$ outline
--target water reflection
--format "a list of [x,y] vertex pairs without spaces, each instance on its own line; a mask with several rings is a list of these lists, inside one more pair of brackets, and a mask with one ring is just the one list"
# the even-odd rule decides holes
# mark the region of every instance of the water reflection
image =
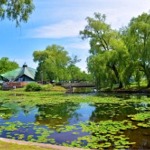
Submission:
[[18,104],[14,103],[1,103],[0,106],[0,117],[5,120],[7,120],[16,115],[17,115],[20,110],[21,110],[19,106],[18,108]]
[[41,125],[47,125],[51,127],[58,127],[62,125],[65,125],[70,124],[70,119],[75,118],[77,121],[78,119],[80,115],[81,114],[79,114],[75,111],[80,108],[80,104],[76,103],[60,103],[62,104],[51,105],[53,104],[49,105],[38,105],[37,108],[38,108],[38,112],[35,117],[35,122],[40,124]]
[[132,92],[134,93],[124,92],[120,93],[114,92],[100,92],[96,93],[97,96],[104,97],[111,97],[109,96],[114,97],[115,97],[123,99],[127,99],[134,98],[138,99],[149,98],[150,97],[150,93],[136,93]]
[[146,150],[150,149],[150,129],[140,128],[137,129],[139,130],[129,130],[125,132],[127,133],[125,133],[130,139],[130,141],[136,141],[136,143],[137,144],[133,145],[132,149]]
[[[11,136],[15,137],[15,135],[20,134],[24,134],[24,140],[28,140],[28,136],[32,134],[35,139],[37,139],[38,135],[35,130],[36,127],[39,131],[39,127],[40,128],[53,131],[53,134],[49,135],[48,138],[53,138],[56,140],[57,144],[61,144],[62,142],[74,140],[81,136],[86,135],[79,128],[74,130],[63,133],[57,132],[63,127],[70,125],[76,125],[82,122],[90,121],[97,122],[107,120],[126,120],[128,115],[138,113],[143,111],[136,108],[145,107],[145,108],[150,107],[150,104],[145,103],[115,104],[88,103],[77,103],[67,102],[67,103],[43,105],[31,106],[26,105],[22,106],[16,103],[0,103],[0,124],[3,125],[3,123],[20,121],[20,122],[24,123],[22,127],[20,124],[17,129],[11,132]],[[133,146],[133,149],[139,149],[150,148],[150,129],[138,128],[138,130],[128,130],[125,134],[129,137],[131,141],[136,141],[136,145]],[[8,131],[6,130],[0,135],[3,137],[8,137]],[[73,132],[79,132],[78,135],[73,134]],[[137,123],[133,121],[134,125]]]
[[[113,120],[123,120],[127,118],[127,115],[132,114],[138,113],[137,112],[136,108],[135,110],[135,105],[133,104],[128,105],[122,104],[124,105],[116,104],[100,104],[96,103],[91,105],[94,107],[95,107],[95,111],[93,111],[90,117],[90,120],[95,122],[99,122],[100,121],[112,119]],[[140,106],[139,104],[138,106]]]

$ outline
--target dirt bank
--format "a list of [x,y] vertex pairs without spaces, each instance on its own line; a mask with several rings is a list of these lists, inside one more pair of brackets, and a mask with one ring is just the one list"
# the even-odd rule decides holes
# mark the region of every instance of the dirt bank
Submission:
[[4,138],[0,138],[0,141],[11,143],[13,143],[21,145],[28,145],[37,146],[37,148],[38,150],[38,147],[49,148],[55,150],[86,150],[84,149],[78,148],[74,148],[62,146],[49,144],[38,143],[34,142],[30,142],[17,140],[10,139]]

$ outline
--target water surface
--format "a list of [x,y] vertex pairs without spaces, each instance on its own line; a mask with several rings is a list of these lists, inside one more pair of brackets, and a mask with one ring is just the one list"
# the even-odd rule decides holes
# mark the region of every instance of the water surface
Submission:
[[[65,102],[67,103],[56,104],[29,106],[28,105],[20,106],[19,103],[0,103],[0,133],[1,137],[17,139],[47,143],[57,144],[70,143],[78,138],[90,134],[82,131],[80,124],[88,121],[97,122],[109,120],[118,121],[127,120],[131,120],[126,116],[133,114],[139,113],[139,110],[136,108],[145,107],[150,107],[149,104],[143,103],[135,104],[133,103],[120,105],[120,104],[83,103],[82,103]],[[136,143],[130,149],[150,149],[150,128],[144,128],[138,127],[138,129],[125,131],[125,135],[129,138],[129,140]],[[133,124],[137,124],[137,122],[133,120]]]

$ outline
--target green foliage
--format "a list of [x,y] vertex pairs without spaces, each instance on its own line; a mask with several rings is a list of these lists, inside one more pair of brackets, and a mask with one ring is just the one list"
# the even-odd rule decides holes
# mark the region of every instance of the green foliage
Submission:
[[91,73],[95,79],[98,88],[108,86],[112,87],[114,83],[115,84],[117,83],[119,84],[119,88],[123,87],[123,85],[125,73],[123,70],[127,64],[128,56],[129,55],[126,46],[121,38],[119,33],[115,30],[111,29],[110,25],[108,25],[105,21],[105,15],[102,15],[98,13],[95,13],[93,18],[88,17],[87,20],[88,24],[83,31],[79,32],[81,33],[83,39],[89,39],[90,41],[90,54],[91,54],[87,60],[88,64],[88,68]]
[[68,76],[69,77],[65,79],[72,82],[77,81],[77,82],[84,81],[91,81],[92,80],[91,75],[85,72],[86,71],[80,71],[82,70],[78,67],[74,65],[76,64],[70,64],[67,68]]
[[[92,149],[97,149],[110,148],[121,149],[125,149],[131,147],[129,146],[136,143],[134,142],[129,142],[129,139],[123,134],[125,130],[130,129],[136,129],[136,126],[132,125],[132,123],[131,122],[126,120],[122,121],[118,121],[106,120],[108,121],[103,121],[96,123],[92,122],[86,123],[81,123],[80,125],[82,129],[83,132],[89,133],[89,135],[81,137],[79,137],[75,142],[74,140],[71,144],[72,146],[89,148]],[[87,143],[87,145],[84,144]]]
[[72,64],[68,66],[68,72],[70,76],[70,80],[73,81],[80,81],[81,77],[81,72],[80,68]]
[[146,112],[142,113],[139,113],[134,115],[130,115],[127,117],[131,117],[132,120],[140,121],[144,121],[148,119],[150,119],[150,112]]
[[133,62],[134,68],[135,79],[139,82],[140,82],[141,78],[146,77],[147,81],[147,86],[150,87],[150,49],[149,51],[150,43],[150,33],[149,35],[150,29],[150,14],[146,13],[144,13],[135,18],[132,18],[129,24],[129,25],[124,31],[125,38],[124,38],[127,46],[130,53],[130,56]]
[[27,22],[28,19],[30,14],[31,14],[34,8],[33,1],[31,0],[16,0],[18,1],[10,0],[0,0],[0,18],[3,19],[8,18],[10,20],[15,21],[17,26],[22,22],[22,21]]
[[143,122],[141,123],[136,124],[140,127],[146,128],[150,128],[150,122],[144,123]]
[[42,85],[42,91],[48,91],[52,90],[53,86],[52,84],[45,84],[47,85]]
[[54,86],[51,84],[42,85],[35,82],[32,82],[26,85],[28,86],[25,87],[25,91],[30,91],[28,92],[37,91],[44,91],[51,92],[49,91],[54,92],[52,91],[59,92],[66,92],[66,89],[60,86]]
[[55,91],[60,92],[66,92],[66,89],[60,86],[53,86],[51,90],[52,91],[54,91],[57,92]]
[[137,124],[137,126],[145,128],[150,128],[150,124],[149,120],[150,118],[150,109],[149,105],[144,105],[146,106],[142,106],[135,109],[139,111],[139,113],[130,115],[127,116],[131,118],[131,120],[138,121],[139,121],[141,122]]
[[52,83],[53,79],[55,82],[70,81],[83,81],[88,80],[90,79],[90,75],[81,70],[80,68],[75,65],[76,63],[80,61],[81,60],[78,60],[76,56],[72,59],[71,58],[68,54],[66,50],[62,47],[57,45],[51,45],[53,46],[48,46],[45,50],[41,51],[34,51],[33,55],[34,57],[34,61],[39,63],[38,64],[36,76],[36,80],[39,81],[51,81]]
[[34,57],[34,61],[39,63],[38,66],[37,70],[36,79],[42,81],[40,80],[49,81],[55,80],[56,81],[60,81],[65,79],[67,75],[67,66],[70,60],[70,56],[69,58],[67,51],[65,51],[63,47],[56,45],[51,45],[53,46],[48,46],[45,50],[41,51],[34,51],[33,55]]
[[19,65],[14,61],[10,61],[9,58],[5,57],[2,57],[0,60],[0,74],[2,74],[8,71],[10,71],[19,67]]
[[30,83],[26,85],[28,86],[25,87],[25,91],[41,91],[42,89],[41,85],[37,83],[33,82]]
[[80,33],[83,39],[89,39],[90,49],[90,55],[87,60],[88,65],[88,69],[91,73],[96,82],[98,88],[103,88],[108,87],[112,88],[114,84],[117,84],[119,88],[130,86],[132,78],[140,88],[141,84],[142,78],[146,78],[147,82],[147,87],[150,87],[150,49],[149,51],[150,43],[150,14],[144,13],[135,18],[132,18],[128,26],[123,28],[119,31],[111,29],[111,26],[106,23],[106,16],[99,13],[95,13],[93,18],[87,16],[87,24],[82,32],[81,30]]
[[81,69],[75,65],[76,63],[80,62],[80,58],[79,60],[77,57],[76,55],[75,57],[71,59],[68,66],[67,67],[67,71],[68,75],[67,73],[68,77],[67,75],[68,78],[65,79],[72,82],[77,81],[77,82],[84,81],[91,81],[92,80],[91,75],[85,72],[86,71],[81,71]]

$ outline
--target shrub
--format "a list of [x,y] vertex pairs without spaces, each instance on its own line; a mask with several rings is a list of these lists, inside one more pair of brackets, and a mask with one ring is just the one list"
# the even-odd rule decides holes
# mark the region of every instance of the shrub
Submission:
[[62,92],[66,92],[66,89],[60,86],[52,86],[54,87],[50,90],[53,91]]
[[53,87],[53,85],[51,84],[47,84],[42,86],[42,91],[50,91]]
[[39,84],[35,82],[32,82],[26,85],[28,86],[25,87],[25,91],[41,91],[42,89],[41,85],[39,85]]

